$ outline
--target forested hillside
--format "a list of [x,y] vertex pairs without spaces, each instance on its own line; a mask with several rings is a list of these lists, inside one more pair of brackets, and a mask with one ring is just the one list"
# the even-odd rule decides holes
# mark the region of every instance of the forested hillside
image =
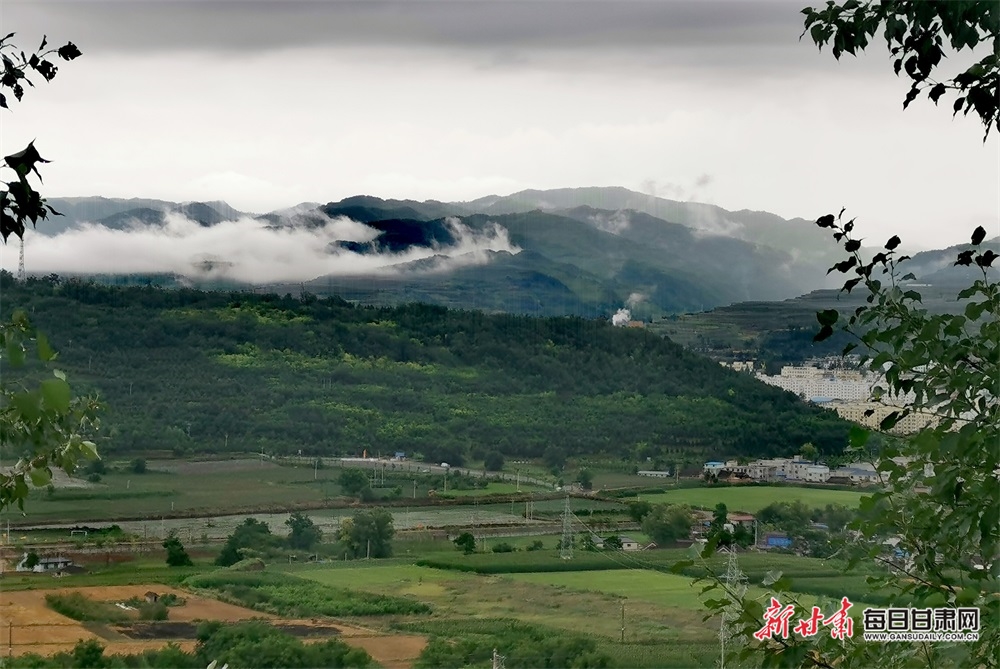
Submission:
[[607,321],[484,314],[423,305],[380,308],[355,306],[342,300],[112,286],[50,278],[18,283],[6,272],[2,277],[4,318],[15,308],[24,308],[60,352],[58,362],[78,392],[98,393],[107,406],[101,447],[106,454],[169,449],[178,454],[245,450],[326,455],[403,451],[457,464],[496,447],[509,456],[537,457],[553,447],[567,454],[603,452],[629,457],[655,455],[670,457],[788,454],[810,440],[826,453],[839,452],[846,441],[847,425],[831,413],[805,404],[791,395],[731,371],[642,329],[614,328]]

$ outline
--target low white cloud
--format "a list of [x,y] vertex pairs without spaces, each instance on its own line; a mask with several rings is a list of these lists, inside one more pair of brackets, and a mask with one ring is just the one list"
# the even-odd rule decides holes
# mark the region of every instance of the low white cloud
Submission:
[[[31,274],[93,274],[172,273],[194,278],[225,278],[253,284],[309,280],[323,276],[355,276],[421,271],[416,261],[431,259],[424,271],[441,271],[462,265],[488,263],[493,252],[519,253],[520,249],[511,242],[506,229],[496,225],[475,231],[457,219],[447,221],[456,243],[447,246],[411,247],[401,252],[358,253],[340,247],[336,242],[345,241],[364,243],[374,239],[379,232],[365,225],[343,217],[331,220],[324,227],[276,226],[264,221],[246,218],[205,227],[180,215],[169,214],[163,226],[133,226],[123,230],[111,229],[98,224],[86,224],[52,237],[28,234],[25,244],[26,267]],[[3,266],[10,271],[16,267],[17,253],[7,252],[2,257]]]
[[605,214],[596,214],[590,217],[591,222],[599,229],[612,234],[619,235],[630,227],[631,221],[627,212],[623,211],[617,211],[609,216]]
[[638,292],[634,292],[629,295],[626,301],[627,306],[630,308],[634,308],[642,302],[648,298],[645,294]]

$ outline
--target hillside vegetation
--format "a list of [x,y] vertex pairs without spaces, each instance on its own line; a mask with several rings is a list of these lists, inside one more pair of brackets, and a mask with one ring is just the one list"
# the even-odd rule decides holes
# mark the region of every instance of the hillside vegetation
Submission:
[[170,450],[179,455],[229,450],[332,455],[402,451],[456,464],[495,448],[510,456],[539,457],[552,448],[565,455],[601,452],[628,458],[640,447],[668,456],[788,454],[809,440],[826,453],[839,452],[846,442],[847,425],[833,414],[805,404],[792,395],[732,372],[646,330],[614,328],[603,320],[492,315],[420,305],[385,308],[361,307],[336,299],[108,286],[53,278],[17,283],[6,272],[2,278],[4,316],[23,307],[61,353],[58,360],[78,392],[97,393],[107,405],[101,449],[106,453]]

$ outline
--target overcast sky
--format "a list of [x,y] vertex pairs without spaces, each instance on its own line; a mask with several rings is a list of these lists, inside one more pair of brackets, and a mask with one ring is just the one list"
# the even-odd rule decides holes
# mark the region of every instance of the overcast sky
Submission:
[[55,161],[44,168],[45,193],[52,196],[148,197],[175,200],[224,199],[240,210],[263,212],[307,201],[325,202],[356,194],[419,199],[462,200],[532,188],[617,185],[669,197],[812,218],[845,205],[874,243],[898,232],[910,249],[965,242],[975,224],[1000,234],[1000,174],[997,136],[984,146],[980,124],[922,100],[902,111],[906,82],[893,76],[885,45],[876,42],[863,57],[839,62],[799,38],[805,1],[591,2],[163,2],[66,2],[1,0],[0,19],[4,33],[16,30],[18,44],[34,46],[44,32],[53,43],[76,42],[85,56],[61,66],[56,81],[33,90],[2,119],[2,149],[9,154],[34,138],[43,156]]

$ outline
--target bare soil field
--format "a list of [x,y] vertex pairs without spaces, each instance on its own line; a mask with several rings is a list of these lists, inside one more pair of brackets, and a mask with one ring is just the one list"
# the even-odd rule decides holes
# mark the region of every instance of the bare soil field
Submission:
[[[132,654],[163,647],[170,641],[189,651],[195,646],[196,621],[215,620],[230,622],[253,619],[266,619],[279,628],[308,642],[336,637],[355,647],[363,648],[386,669],[409,669],[426,644],[426,637],[414,635],[385,636],[372,629],[323,620],[291,620],[229,604],[159,584],[148,585],[94,587],[4,592],[0,594],[0,654],[17,655],[32,653],[47,655],[70,650],[78,640],[96,639],[106,646],[106,654]],[[185,600],[184,605],[169,608],[169,621],[162,623],[139,622],[119,625],[104,625],[73,620],[51,610],[45,603],[45,594],[79,592],[96,601],[120,602],[133,597],[141,598],[150,590],[160,595],[171,593]]]
[[181,474],[229,473],[280,467],[268,459],[263,460],[256,458],[244,458],[240,459],[227,460],[179,461],[175,460],[165,461],[148,461],[147,466],[152,470]]

